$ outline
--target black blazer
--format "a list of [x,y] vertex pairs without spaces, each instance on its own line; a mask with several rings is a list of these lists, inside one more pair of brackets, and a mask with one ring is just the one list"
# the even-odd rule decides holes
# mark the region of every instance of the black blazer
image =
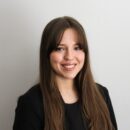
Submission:
[[[15,117],[13,126],[13,130],[43,130],[44,118],[43,120],[44,114],[42,98],[42,95],[40,90],[40,86],[41,85],[37,84],[27,91],[26,93],[19,97],[17,106],[15,112]],[[111,101],[109,95],[108,90],[104,87],[98,84],[98,86],[100,90],[103,95],[108,107],[110,113],[111,119],[112,122],[116,130],[117,130],[117,125],[113,109]]]

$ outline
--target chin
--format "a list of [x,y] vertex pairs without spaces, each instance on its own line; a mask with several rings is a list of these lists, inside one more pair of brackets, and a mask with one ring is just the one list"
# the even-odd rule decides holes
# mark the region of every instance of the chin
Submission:
[[68,76],[69,75],[65,76],[64,74],[64,78],[71,80],[75,79],[76,75],[72,75]]

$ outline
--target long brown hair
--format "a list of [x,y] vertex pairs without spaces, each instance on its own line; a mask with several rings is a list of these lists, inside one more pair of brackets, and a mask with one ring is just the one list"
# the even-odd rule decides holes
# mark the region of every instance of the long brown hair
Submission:
[[83,50],[85,54],[85,61],[84,65],[82,69],[78,74],[75,79],[75,82],[78,92],[81,103],[82,109],[82,115],[86,123],[87,121],[89,125],[89,127],[88,125],[89,130],[112,130],[114,129],[111,122],[110,117],[110,115],[106,104],[99,90],[94,81],[91,71],[90,65],[89,54],[88,45],[84,29],[83,28],[79,22],[73,18],[71,17],[65,16],[63,17],[55,18],[47,24],[43,32],[41,41],[40,52],[40,84],[42,92],[43,97],[44,115],[44,130],[65,130],[65,116],[63,104],[63,100],[62,99],[55,80],[53,72],[51,68],[50,61],[50,54],[58,45],[62,37],[65,30],[69,28],[74,28],[77,32],[79,37],[79,41],[80,41],[83,47]]

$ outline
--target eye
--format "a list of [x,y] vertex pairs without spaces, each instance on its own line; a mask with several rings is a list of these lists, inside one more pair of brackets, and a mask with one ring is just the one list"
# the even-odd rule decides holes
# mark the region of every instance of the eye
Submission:
[[83,50],[79,45],[77,46],[75,46],[74,49],[77,50]]
[[54,50],[57,51],[64,51],[65,50],[64,47],[58,47]]

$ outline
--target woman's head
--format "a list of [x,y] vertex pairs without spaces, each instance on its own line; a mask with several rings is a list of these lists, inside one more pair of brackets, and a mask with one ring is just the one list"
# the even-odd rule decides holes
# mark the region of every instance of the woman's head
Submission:
[[53,71],[57,80],[56,81],[60,79],[65,80],[69,80],[73,81],[78,73],[80,72],[84,64],[85,56],[85,54],[81,44],[79,41],[77,32],[73,29],[70,28],[65,30],[60,42],[58,46],[50,54],[50,63]]
[[[47,73],[45,74],[49,76],[47,77],[52,77],[53,69],[56,70],[55,68],[61,69],[60,68],[55,66],[57,65],[52,63],[57,63],[52,61],[55,61],[51,59],[54,59],[54,54],[59,54],[57,49],[61,46],[61,43],[64,44],[62,43],[66,44],[65,41],[65,34],[68,35],[66,34],[71,35],[69,34],[75,35],[75,40],[74,38],[71,40],[75,41],[75,45],[72,47],[75,48],[79,47],[81,51],[74,51],[80,56],[81,53],[78,52],[82,52],[83,55],[81,56],[83,61],[82,62],[78,71],[76,72],[80,72],[79,70],[82,70],[82,67],[84,72],[87,67],[87,65],[89,61],[88,58],[88,47],[85,32],[83,28],[80,23],[76,20],[74,18],[65,16],[66,17],[61,17],[54,19],[47,24],[43,32],[41,43],[40,58],[41,69],[41,73]],[[66,60],[62,61],[62,62],[60,61],[61,64],[75,64],[76,61]],[[64,46],[64,47],[67,51],[70,50],[71,43]],[[69,67],[74,67],[72,66],[66,66]],[[72,77],[74,77],[78,74],[76,73],[76,75]],[[64,55],[68,55],[69,54],[64,54]],[[63,58],[63,54],[62,57]],[[82,64],[84,65],[81,65]],[[45,72],[42,72],[43,71]]]

